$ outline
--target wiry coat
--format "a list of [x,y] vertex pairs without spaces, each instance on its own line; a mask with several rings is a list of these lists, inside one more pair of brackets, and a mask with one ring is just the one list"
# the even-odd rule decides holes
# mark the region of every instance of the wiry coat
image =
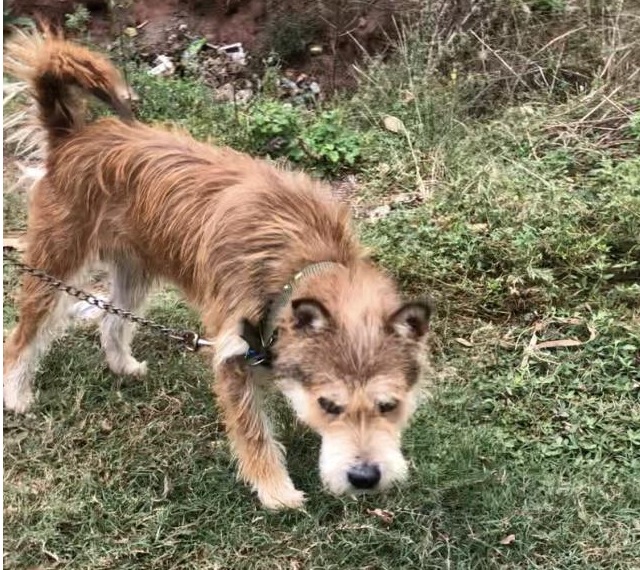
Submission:
[[[402,305],[393,282],[370,264],[353,233],[347,208],[331,199],[326,186],[301,173],[287,171],[227,148],[216,148],[196,141],[185,134],[146,126],[134,121],[128,105],[128,87],[108,60],[47,31],[20,35],[6,47],[5,70],[30,84],[39,112],[39,120],[47,142],[46,174],[33,191],[30,207],[25,262],[65,280],[79,282],[81,274],[98,260],[110,264],[114,281],[113,302],[130,310],[138,309],[154,279],[165,279],[177,284],[200,311],[207,335],[216,340],[216,390],[243,476],[257,491],[265,506],[299,506],[303,499],[288,477],[281,451],[260,408],[258,385],[243,360],[244,345],[238,335],[242,318],[255,322],[296,272],[317,261],[334,261],[333,270],[303,280],[292,303],[279,316],[275,368],[281,390],[288,396],[301,418],[343,450],[339,473],[333,463],[324,482],[337,493],[348,489],[345,474],[355,461],[378,462],[384,469],[381,486],[401,476],[406,471],[399,449],[399,432],[414,409],[411,401],[420,366],[420,342],[426,331],[429,307],[422,303]],[[33,370],[51,332],[65,315],[65,300],[32,277],[25,277],[20,304],[20,322],[5,346],[5,406],[22,412],[31,402]],[[131,327],[109,315],[102,324],[102,342],[112,371],[142,375],[147,369],[130,355]],[[77,87],[108,103],[119,116],[85,124],[84,109]],[[341,413],[323,411],[329,398]]]

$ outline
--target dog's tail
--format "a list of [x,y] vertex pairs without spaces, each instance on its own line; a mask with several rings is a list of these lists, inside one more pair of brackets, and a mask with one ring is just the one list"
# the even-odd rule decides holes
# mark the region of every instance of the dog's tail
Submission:
[[96,97],[109,105],[123,121],[132,121],[133,117],[130,106],[131,92],[119,72],[108,59],[81,46],[65,40],[46,25],[41,25],[41,31],[26,32],[15,30],[15,36],[5,45],[4,72],[26,83],[36,103],[38,113],[37,126],[44,130],[50,150],[62,142],[71,134],[83,127],[85,122],[85,111],[82,98],[77,94],[79,89]]

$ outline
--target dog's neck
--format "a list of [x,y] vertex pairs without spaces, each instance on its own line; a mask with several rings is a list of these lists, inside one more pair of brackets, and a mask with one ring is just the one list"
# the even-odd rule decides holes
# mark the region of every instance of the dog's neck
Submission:
[[289,303],[296,289],[304,279],[313,276],[317,276],[335,267],[341,267],[339,263],[332,261],[323,261],[308,265],[296,273],[293,277],[282,289],[279,295],[271,302],[259,323],[255,325],[246,320],[243,321],[241,337],[246,341],[249,346],[246,358],[250,365],[257,365],[270,366],[272,361],[272,353],[271,348],[277,337],[277,321],[281,312]]

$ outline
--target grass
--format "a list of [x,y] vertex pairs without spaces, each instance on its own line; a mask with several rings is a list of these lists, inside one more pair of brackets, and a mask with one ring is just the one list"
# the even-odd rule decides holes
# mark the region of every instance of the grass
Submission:
[[[4,413],[4,562],[7,568],[288,568],[625,569],[640,568],[640,242],[640,175],[638,113],[633,100],[619,99],[598,108],[631,110],[604,133],[579,120],[600,101],[597,90],[558,105],[545,98],[519,106],[502,108],[481,120],[467,114],[454,86],[415,80],[402,66],[371,69],[356,97],[334,103],[361,141],[358,201],[365,211],[386,203],[393,207],[379,220],[360,219],[359,230],[381,264],[398,277],[407,294],[433,293],[439,309],[432,342],[434,364],[432,398],[421,407],[403,443],[412,463],[410,482],[387,495],[356,500],[332,498],[319,490],[316,437],[291,422],[291,416],[277,399],[273,403],[295,483],[309,495],[306,512],[271,513],[261,510],[246,488],[236,482],[233,462],[210,392],[211,379],[205,363],[143,330],[135,338],[134,353],[150,362],[150,375],[143,381],[117,378],[106,369],[94,328],[76,328],[54,346],[37,375],[39,398],[35,410],[23,418]],[[199,138],[210,136],[241,146],[246,143],[232,108],[212,103],[201,86],[185,81],[136,78],[144,96],[141,117],[146,121],[178,119]],[[172,290],[157,293],[149,310],[152,317],[175,326],[198,327],[197,319]],[[5,229],[20,229],[24,224],[23,199],[12,197],[5,199]],[[4,331],[16,320],[11,298],[17,278],[4,268]],[[381,125],[385,114],[402,119],[407,134],[387,132]],[[545,348],[545,342],[570,339],[578,343]]]

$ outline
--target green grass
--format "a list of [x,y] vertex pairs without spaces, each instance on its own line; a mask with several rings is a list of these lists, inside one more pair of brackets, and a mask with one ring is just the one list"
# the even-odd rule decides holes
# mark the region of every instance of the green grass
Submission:
[[[368,568],[640,569],[640,241],[640,170],[637,114],[616,126],[624,144],[604,145],[592,130],[558,138],[549,128],[586,114],[584,97],[557,107],[540,100],[540,104],[501,110],[485,121],[470,118],[457,102],[455,89],[427,81],[417,84],[387,68],[372,74],[354,99],[335,103],[364,148],[359,166],[360,200],[372,208],[407,192],[423,200],[399,205],[380,221],[361,220],[359,230],[381,264],[396,276],[408,294],[432,293],[439,307],[433,337],[433,397],[421,407],[403,442],[412,466],[408,484],[386,495],[355,500],[333,498],[319,490],[316,437],[293,423],[279,400],[273,403],[295,483],[309,495],[306,512],[270,513],[262,510],[245,487],[235,481],[234,466],[210,390],[211,377],[204,362],[143,330],[137,334],[133,353],[150,363],[149,377],[141,381],[117,378],[106,369],[94,328],[75,329],[53,347],[37,378],[39,397],[35,410],[23,418],[4,413],[4,562],[7,568]],[[212,103],[201,87],[183,80],[148,81],[140,114],[144,120],[178,120],[197,136],[242,143],[232,108]],[[150,316],[177,327],[198,327],[197,319],[173,291],[155,295]],[[5,270],[4,331],[16,320],[11,297],[17,280]],[[5,200],[5,226],[20,228],[24,223],[20,199]],[[402,119],[410,136],[386,132],[380,123],[387,113]],[[535,349],[541,342],[577,338],[578,346]],[[392,521],[382,519],[374,509],[389,511]],[[416,100],[404,97],[411,88]]]
[[[335,499],[320,492],[316,470],[317,440],[300,429],[282,429],[295,482],[310,495],[306,513],[263,513],[244,487],[236,483],[229,451],[210,396],[208,371],[198,357],[169,348],[164,341],[141,331],[134,350],[153,364],[146,381],[120,380],[106,370],[94,330],[79,330],[57,344],[43,365],[38,380],[39,404],[25,419],[5,414],[5,562],[8,567],[49,567],[59,560],[63,567],[86,568],[226,568],[344,568],[451,567],[568,568],[629,568],[638,555],[638,435],[637,376],[633,380],[633,359],[639,337],[603,314],[592,320],[601,335],[588,348],[565,352],[561,357],[520,367],[526,341],[501,344],[497,336],[502,330],[486,330],[476,348],[449,345],[436,363],[441,382],[432,402],[421,409],[404,444],[413,464],[411,480],[403,489],[386,496],[356,501]],[[182,304],[167,296],[157,299],[150,313],[161,320],[190,327],[197,324]],[[379,507],[395,516],[390,526],[369,513]],[[512,545],[499,544],[510,533],[517,537]]]

